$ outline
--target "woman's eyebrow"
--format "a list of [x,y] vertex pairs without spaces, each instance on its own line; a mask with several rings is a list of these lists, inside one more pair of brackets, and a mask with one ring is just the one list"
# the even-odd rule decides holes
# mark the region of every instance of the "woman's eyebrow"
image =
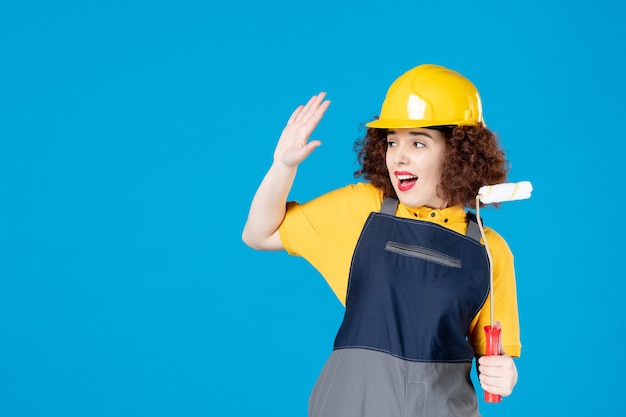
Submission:
[[[431,139],[433,139],[433,138],[430,134],[426,132],[416,131],[411,131],[410,130],[409,135],[414,136],[425,136]],[[387,132],[387,136],[397,135],[396,134],[398,133],[396,131],[390,130]]]
[[412,136],[425,136],[431,139],[434,138],[431,135],[426,132],[414,132],[412,131],[408,133]]

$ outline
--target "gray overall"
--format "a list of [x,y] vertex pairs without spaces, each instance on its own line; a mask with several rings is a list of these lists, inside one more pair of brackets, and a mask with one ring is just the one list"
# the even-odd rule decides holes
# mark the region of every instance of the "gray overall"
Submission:
[[371,213],[364,226],[354,251],[350,272],[344,319],[336,337],[333,351],[312,392],[309,404],[309,417],[388,417],[455,416],[478,417],[477,401],[470,375],[474,352],[467,339],[470,323],[483,305],[489,292],[489,266],[485,247],[479,243],[480,233],[474,215],[468,213],[468,235],[462,235],[433,223],[396,217],[397,199],[386,199],[380,213]]

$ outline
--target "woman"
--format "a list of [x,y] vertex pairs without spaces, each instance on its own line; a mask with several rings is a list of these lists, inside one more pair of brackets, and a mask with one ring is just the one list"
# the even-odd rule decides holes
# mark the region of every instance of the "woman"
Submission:
[[477,356],[480,387],[493,394],[510,395],[517,381],[517,371],[512,358],[520,355],[519,331],[513,257],[505,241],[494,230],[484,228],[493,261],[494,315],[502,325],[503,355],[486,357],[483,327],[490,324],[489,261],[474,216],[464,208],[475,208],[475,198],[481,186],[506,182],[507,162],[494,134],[484,126],[481,99],[474,85],[463,76],[442,66],[426,64],[410,69],[390,86],[378,119],[368,123],[367,134],[357,145],[360,169],[356,174],[367,180],[329,192],[305,204],[286,201],[299,164],[321,143],[308,139],[330,104],[323,93],[313,96],[306,105],[296,108],[282,133],[274,153],[274,161],[253,199],[242,239],[252,248],[264,250],[284,250],[307,259],[323,276],[347,310],[335,340],[334,349],[312,393],[309,404],[309,416],[478,416],[476,395],[469,376],[473,359]]

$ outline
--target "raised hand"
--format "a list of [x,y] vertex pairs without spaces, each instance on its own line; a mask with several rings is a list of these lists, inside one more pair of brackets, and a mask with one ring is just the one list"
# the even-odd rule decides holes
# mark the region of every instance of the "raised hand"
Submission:
[[256,192],[250,207],[248,218],[242,234],[242,240],[252,248],[264,250],[279,250],[284,249],[278,232],[278,228],[283,220],[286,212],[286,200],[294,180],[298,164],[308,157],[313,150],[322,143],[318,140],[309,141],[310,135],[318,124],[331,102],[324,99],[326,93],[322,92],[312,97],[306,105],[297,107],[284,128],[274,152],[274,160]]
[[314,149],[322,143],[318,140],[308,141],[313,131],[318,124],[330,104],[330,100],[323,100],[327,93],[323,92],[311,97],[307,104],[298,106],[289,119],[280,137],[274,153],[274,161],[288,166],[293,167],[298,165],[312,153]]

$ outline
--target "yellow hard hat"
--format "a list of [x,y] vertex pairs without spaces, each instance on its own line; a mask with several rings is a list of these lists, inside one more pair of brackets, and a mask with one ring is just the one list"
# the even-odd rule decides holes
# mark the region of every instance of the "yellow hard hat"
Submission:
[[483,118],[481,98],[477,89],[469,80],[457,72],[442,66],[430,64],[422,64],[408,71],[393,82],[388,91],[382,107],[379,119],[366,123],[367,127],[388,129],[453,125],[476,125],[484,122]]

